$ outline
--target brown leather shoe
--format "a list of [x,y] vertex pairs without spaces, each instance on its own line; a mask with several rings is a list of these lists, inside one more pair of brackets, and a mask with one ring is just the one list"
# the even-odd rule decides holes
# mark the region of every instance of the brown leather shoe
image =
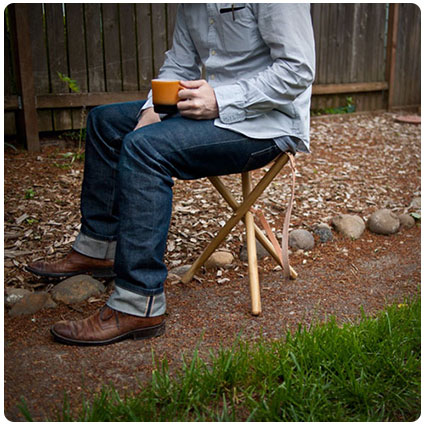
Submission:
[[102,277],[106,278],[115,276],[113,272],[113,260],[99,259],[92,258],[81,254],[71,249],[71,252],[64,258],[54,263],[38,262],[30,263],[26,268],[26,270],[39,276],[57,278],[74,276],[80,274],[91,274],[95,277]]
[[160,336],[165,332],[165,322],[164,315],[146,318],[127,314],[114,310],[106,305],[95,314],[85,319],[76,321],[62,321],[57,323],[51,328],[51,332],[55,340],[64,344],[79,345],[104,345],[114,343],[128,338],[132,338],[136,340]]

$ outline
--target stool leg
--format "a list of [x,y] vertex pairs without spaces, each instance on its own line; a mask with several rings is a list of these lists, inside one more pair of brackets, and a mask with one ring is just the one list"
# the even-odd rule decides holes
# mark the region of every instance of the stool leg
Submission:
[[[247,243],[248,265],[252,311],[252,315],[259,315],[261,312],[261,304],[259,280],[255,232],[253,214],[249,211],[245,214],[246,236]],[[249,172],[245,173],[242,173],[242,187],[244,200],[248,196],[251,190],[252,182],[251,174]]]

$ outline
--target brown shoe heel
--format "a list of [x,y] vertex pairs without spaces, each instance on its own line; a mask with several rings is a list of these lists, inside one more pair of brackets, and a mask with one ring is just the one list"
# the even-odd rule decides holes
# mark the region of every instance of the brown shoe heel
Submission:
[[165,332],[165,322],[162,322],[161,324],[147,328],[146,328],[132,332],[132,336],[134,340],[138,340],[162,336]]

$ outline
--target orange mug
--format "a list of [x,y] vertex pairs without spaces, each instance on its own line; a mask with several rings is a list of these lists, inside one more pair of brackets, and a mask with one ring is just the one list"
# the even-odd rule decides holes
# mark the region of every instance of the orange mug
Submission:
[[155,79],[151,81],[152,87],[152,93],[153,97],[154,111],[157,113],[173,114],[178,112],[177,103],[179,101],[178,92],[185,87],[183,87],[178,80],[163,80]]

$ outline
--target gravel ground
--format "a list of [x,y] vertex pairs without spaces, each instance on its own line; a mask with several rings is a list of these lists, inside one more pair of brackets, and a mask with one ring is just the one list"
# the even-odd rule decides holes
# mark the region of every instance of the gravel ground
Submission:
[[[22,420],[17,407],[20,397],[24,396],[36,420],[54,416],[55,409],[60,409],[65,392],[73,408],[79,408],[83,396],[88,397],[110,381],[122,392],[136,390],[138,384],[149,379],[152,369],[152,349],[160,359],[166,357],[173,370],[180,365],[182,353],[190,354],[200,340],[201,353],[206,355],[208,349],[230,344],[239,332],[245,339],[256,339],[260,334],[276,339],[289,330],[334,315],[341,321],[357,321],[362,306],[367,314],[373,314],[391,302],[400,302],[417,293],[420,282],[420,226],[389,236],[375,235],[366,230],[360,239],[353,241],[334,233],[334,240],[325,244],[318,242],[311,252],[291,253],[290,260],[300,277],[294,281],[284,281],[271,258],[265,258],[259,262],[263,311],[260,317],[251,317],[246,264],[238,258],[230,268],[217,271],[203,271],[187,286],[171,281],[165,282],[169,306],[166,336],[145,342],[126,341],[107,347],[67,347],[52,342],[48,330],[51,324],[63,318],[82,318],[102,305],[108,294],[72,308],[63,305],[28,316],[10,318],[5,310],[5,415],[10,420]],[[411,203],[414,198],[420,197],[420,125],[395,122],[396,115],[391,113],[370,113],[312,119],[312,154],[297,157],[297,187],[291,227],[310,230],[321,221],[330,224],[331,218],[340,213],[356,214],[365,219],[376,209],[388,208],[398,214],[419,211]],[[79,229],[79,191],[84,170],[78,162],[67,168],[62,154],[67,150],[48,139],[41,154],[10,151],[5,152],[4,277],[5,286],[49,291],[55,283],[30,276],[23,269],[28,262],[41,258],[55,259],[67,252]],[[205,179],[191,182],[176,181],[173,218],[171,226],[166,259],[169,268],[190,263],[195,258],[231,212]],[[278,236],[289,195],[289,167],[273,183],[260,202]],[[237,255],[242,245],[239,225],[223,244],[223,248]],[[226,176],[227,186],[237,191],[238,176]],[[254,177],[260,179],[260,169]]]

